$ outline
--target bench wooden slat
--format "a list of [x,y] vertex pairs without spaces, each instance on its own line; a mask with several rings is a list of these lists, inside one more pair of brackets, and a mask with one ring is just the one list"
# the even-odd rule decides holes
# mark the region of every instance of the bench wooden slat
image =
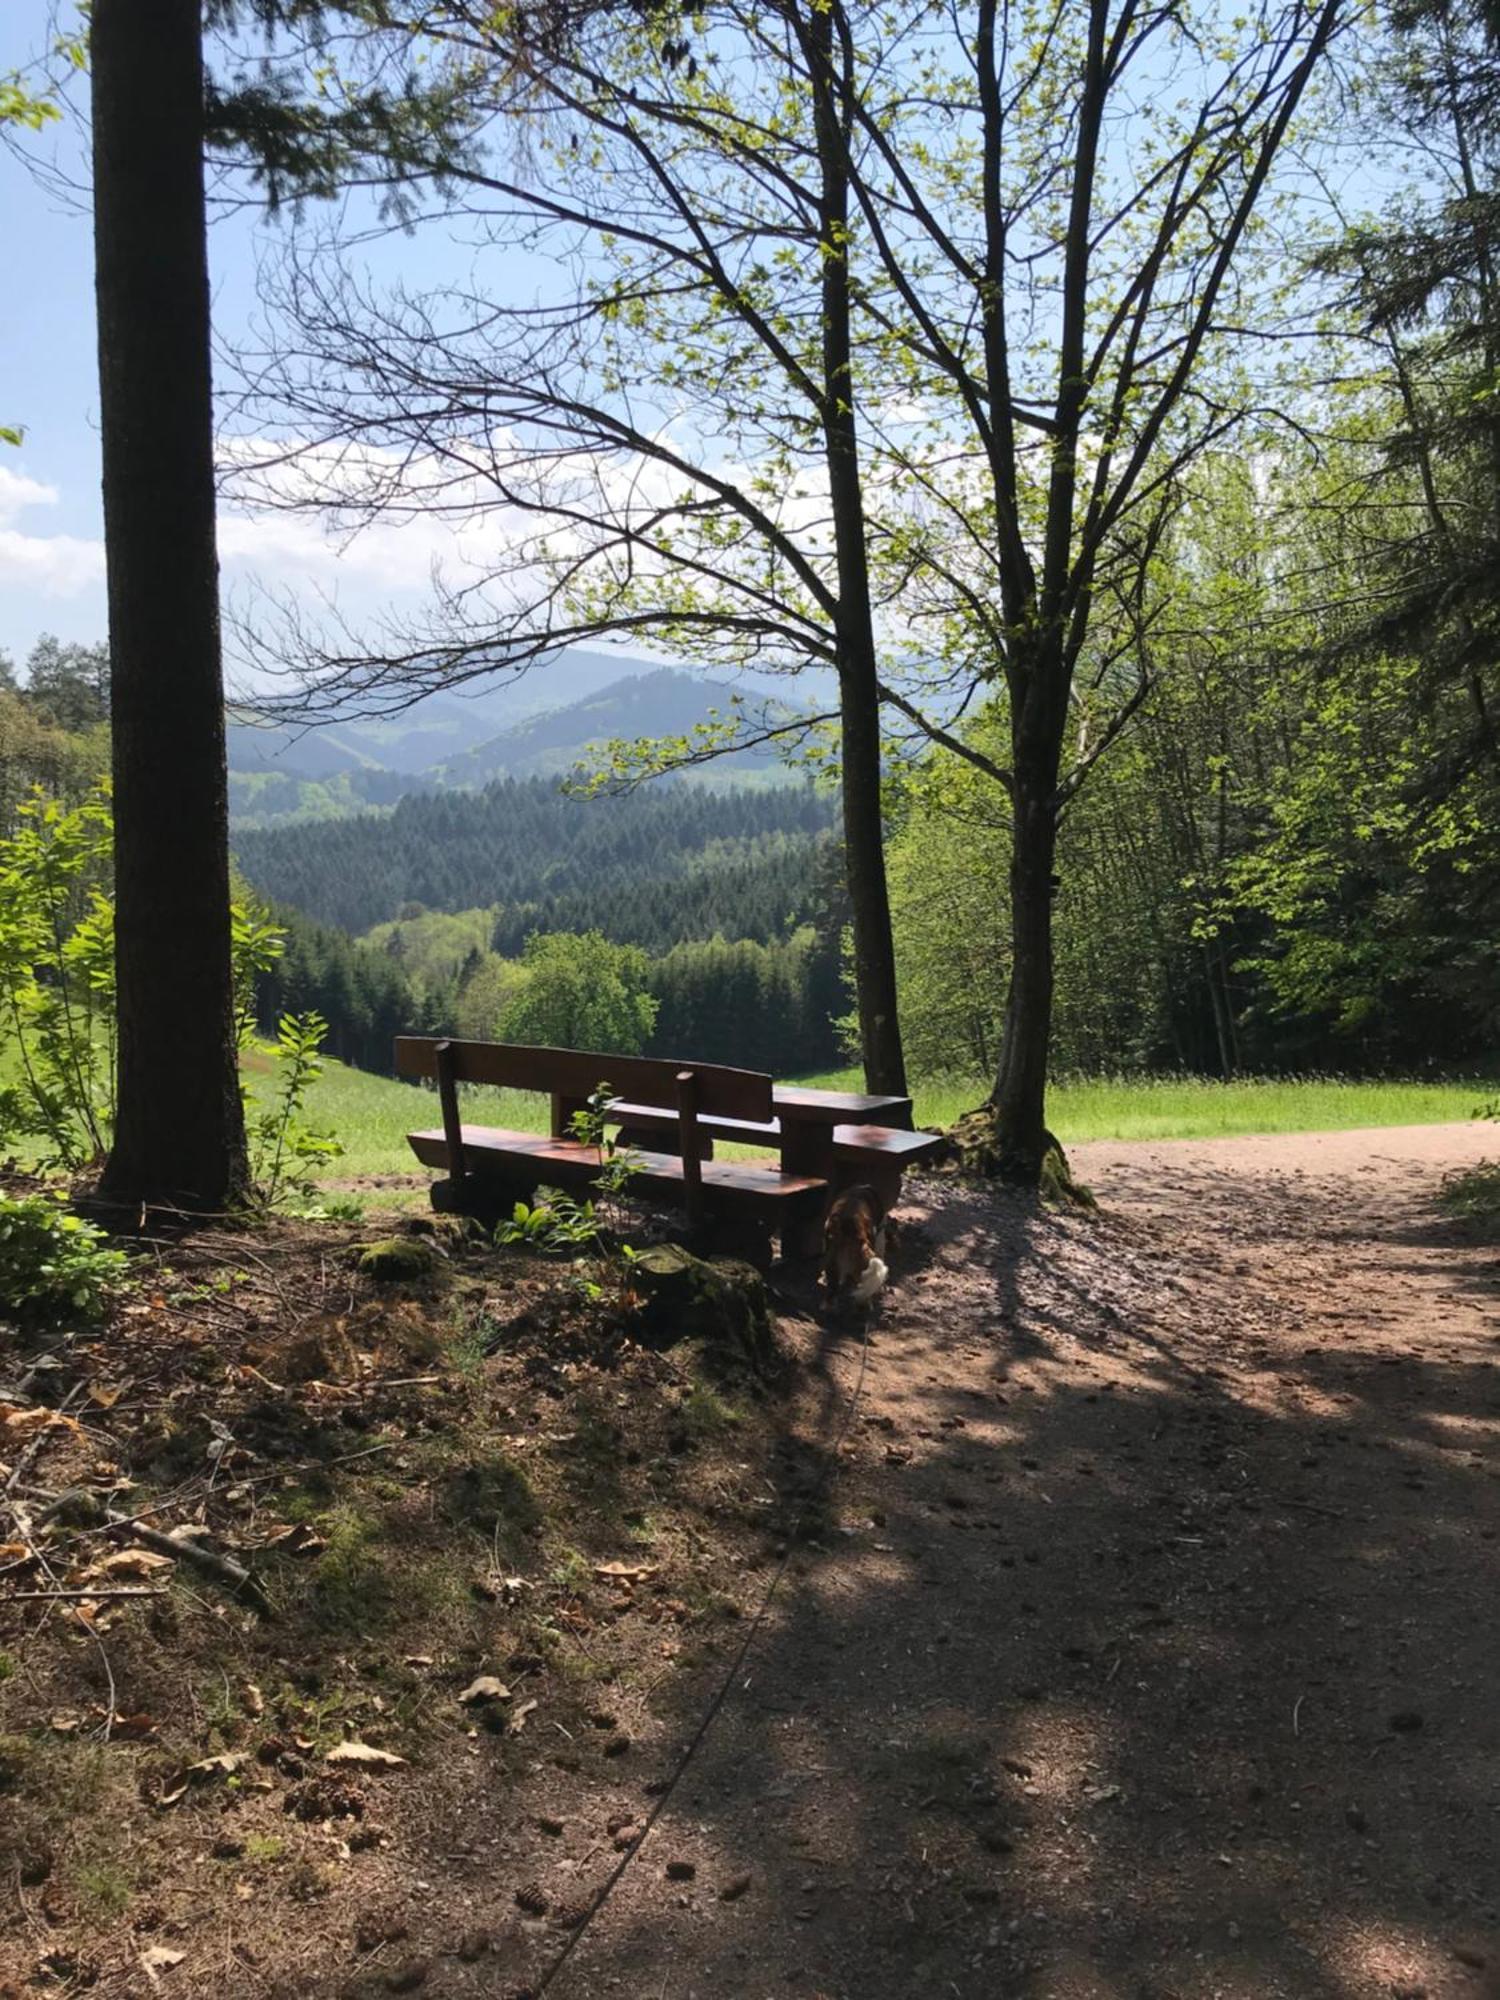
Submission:
[[[700,1115],[696,1122],[700,1134],[752,1145],[778,1146],[782,1128],[776,1118],[760,1121],[726,1117]],[[612,1119],[621,1125],[676,1137],[678,1122],[674,1111],[658,1104],[635,1103],[621,1100],[612,1107]]]
[[[482,1174],[488,1165],[498,1173],[509,1167],[534,1171],[536,1182],[587,1186],[600,1172],[597,1149],[577,1141],[505,1129],[465,1125],[462,1129],[463,1152],[470,1176]],[[767,1207],[789,1203],[816,1206],[827,1192],[827,1182],[817,1177],[781,1173],[777,1167],[757,1163],[701,1161],[701,1186],[712,1190],[716,1205]],[[636,1153],[637,1169],[632,1181],[668,1197],[687,1199],[682,1160],[673,1154]],[[407,1138],[415,1155],[426,1165],[443,1170],[450,1165],[446,1133],[437,1129],[410,1133]]]
[[[689,1071],[694,1078],[698,1113],[762,1121],[772,1117],[772,1078],[767,1074],[712,1064],[452,1039],[447,1045],[454,1082],[510,1087],[575,1100],[585,1099],[603,1081],[617,1093],[650,1102],[677,1102],[677,1076]],[[435,1078],[438,1074],[439,1037],[400,1036],[395,1039],[396,1070],[404,1077]]]

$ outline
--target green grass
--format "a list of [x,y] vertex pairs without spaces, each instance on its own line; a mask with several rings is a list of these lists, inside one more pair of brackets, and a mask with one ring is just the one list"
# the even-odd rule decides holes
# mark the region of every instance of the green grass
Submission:
[[[1494,1083],[1481,1080],[1365,1082],[1329,1077],[1221,1081],[1191,1077],[1120,1077],[1058,1080],[1049,1089],[1048,1122],[1065,1145],[1099,1139],[1144,1140],[1427,1124],[1467,1119],[1495,1095]],[[918,1125],[946,1125],[984,1099],[989,1084],[979,1079],[948,1078],[919,1082],[913,1091]],[[859,1073],[851,1068],[798,1080],[814,1087],[848,1090],[861,1089]]]
[[[1049,1122],[1065,1145],[1097,1139],[1147,1140],[1392,1126],[1466,1120],[1500,1093],[1495,1080],[1355,1081],[1333,1077],[1220,1081],[1183,1076],[1119,1077],[1060,1079],[1049,1092]],[[330,1060],[309,1096],[307,1119],[336,1133],[346,1149],[321,1177],[335,1182],[370,1175],[421,1173],[405,1141],[407,1131],[440,1124],[436,1095],[422,1086],[370,1075]],[[466,1119],[531,1131],[546,1130],[549,1099],[536,1093],[474,1087],[462,1093]],[[950,1077],[920,1081],[914,1089],[916,1123],[944,1126],[984,1099],[988,1082],[978,1078]],[[849,1068],[797,1079],[808,1086],[856,1091],[862,1087],[859,1071]],[[247,1059],[246,1073],[257,1098],[272,1086],[271,1058],[258,1052]]]
[[1449,1177],[1444,1181],[1441,1198],[1448,1211],[1489,1240],[1500,1240],[1500,1160],[1490,1160]]
[[[407,1132],[441,1125],[437,1094],[421,1086],[365,1073],[330,1060],[308,1096],[305,1122],[333,1132],[346,1149],[322,1177],[337,1180],[366,1175],[421,1171],[405,1140]],[[462,1094],[465,1121],[539,1132],[548,1129],[550,1099],[534,1093],[466,1086]],[[257,1099],[275,1087],[271,1058],[257,1054],[247,1059],[245,1068]]]
[[[1049,1098],[1049,1122],[1066,1145],[1097,1139],[1144,1140],[1423,1124],[1465,1120],[1495,1095],[1495,1083],[1476,1079],[1442,1082],[1366,1082],[1324,1077],[1279,1080],[1243,1079],[1228,1083],[1189,1077],[1067,1079],[1053,1085]],[[405,1138],[407,1130],[439,1123],[435,1096],[421,1087],[378,1078],[329,1063],[313,1094],[308,1113],[337,1132],[348,1150],[330,1171],[334,1178],[415,1169]],[[547,1099],[531,1093],[477,1089],[464,1091],[465,1117],[525,1130],[545,1130]],[[945,1125],[982,1100],[988,1085],[979,1079],[948,1078],[918,1082],[914,1092],[916,1121],[923,1125]],[[856,1091],[862,1087],[858,1070],[846,1069],[798,1079],[811,1087]]]

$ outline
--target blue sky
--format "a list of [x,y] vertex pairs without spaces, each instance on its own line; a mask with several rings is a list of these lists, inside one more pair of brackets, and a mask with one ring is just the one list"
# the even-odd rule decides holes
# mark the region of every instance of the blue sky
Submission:
[[[22,448],[0,447],[0,647],[21,662],[41,631],[88,643],[106,634],[91,239],[87,181],[87,80],[79,78],[63,121],[21,141],[38,174],[0,149],[0,253],[13,281],[0,323],[0,421],[25,426]],[[452,535],[440,525],[377,529],[346,549],[331,542],[307,516],[251,517],[225,507],[219,524],[225,598],[232,607],[254,584],[333,598],[357,622],[388,606],[415,612],[428,599],[432,561],[446,559]],[[216,330],[233,344],[256,313],[256,259],[277,247],[293,224],[242,211],[215,219],[209,234]],[[48,47],[52,0],[7,0],[0,8],[0,75],[25,66]],[[425,231],[375,249],[376,260],[395,259],[408,282],[442,277],[443,247],[435,231]]]
[[[27,436],[20,450],[0,446],[0,646],[20,658],[40,630],[52,629],[65,639],[93,640],[104,636],[104,614],[90,226],[80,198],[45,192],[11,155],[0,152],[0,243],[12,281],[0,330],[0,407],[5,422],[25,425]],[[48,8],[38,0],[11,0],[0,21],[0,72],[17,68],[45,42]],[[53,126],[32,150],[76,176],[81,148],[76,130]]]
[[[91,231],[87,205],[86,79],[78,78],[65,121],[25,144],[39,165],[56,173],[30,174],[14,155],[0,148],[0,249],[13,282],[0,323],[0,422],[25,425],[26,439],[19,451],[0,446],[0,646],[21,660],[43,630],[80,642],[102,639],[106,630],[100,503]],[[346,546],[331,541],[308,513],[248,514],[225,506],[219,519],[225,599],[231,610],[248,604],[256,584],[310,602],[331,597],[353,625],[366,624],[383,609],[417,615],[431,600],[431,567],[493,552],[494,522],[476,524],[468,534],[429,518],[381,524]],[[244,209],[215,221],[210,233],[216,327],[222,341],[235,346],[255,318],[257,260],[296,226]],[[434,228],[377,243],[368,255],[385,276],[396,270],[414,291],[466,274],[467,252]],[[25,66],[47,46],[54,9],[73,0],[4,0],[0,7],[0,73]],[[505,265],[487,264],[485,277],[517,299],[546,286],[545,264],[509,253]],[[1345,164],[1367,198],[1376,181],[1370,160]],[[317,229],[326,218],[313,211],[306,226]]]

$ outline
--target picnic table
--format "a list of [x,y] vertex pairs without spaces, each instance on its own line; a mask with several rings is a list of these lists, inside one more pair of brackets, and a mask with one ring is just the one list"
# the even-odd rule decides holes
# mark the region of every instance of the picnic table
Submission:
[[[411,1132],[407,1139],[418,1159],[448,1174],[433,1190],[434,1206],[486,1215],[540,1184],[588,1187],[604,1168],[599,1147],[572,1135],[572,1120],[602,1083],[613,1095],[609,1119],[633,1154],[630,1195],[686,1209],[689,1224],[698,1231],[720,1219],[751,1232],[752,1255],[776,1231],[785,1254],[815,1254],[827,1205],[840,1186],[863,1181],[876,1185],[889,1205],[899,1193],[903,1169],[942,1145],[932,1134],[913,1132],[910,1098],[819,1090],[775,1081],[767,1074],[689,1060],[632,1057],[438,1037],[403,1036],[396,1039],[397,1074],[436,1081],[443,1117],[442,1128]],[[543,1134],[463,1123],[457,1094],[461,1083],[493,1084],[547,1095],[551,1101],[550,1132]],[[774,1162],[715,1158],[715,1141],[776,1154]]]

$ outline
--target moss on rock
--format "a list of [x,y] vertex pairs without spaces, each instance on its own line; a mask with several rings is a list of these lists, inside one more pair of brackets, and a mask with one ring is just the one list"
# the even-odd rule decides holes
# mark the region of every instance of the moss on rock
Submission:
[[440,1251],[430,1237],[399,1236],[357,1246],[358,1270],[363,1275],[379,1283],[415,1282],[432,1277],[440,1265]]

